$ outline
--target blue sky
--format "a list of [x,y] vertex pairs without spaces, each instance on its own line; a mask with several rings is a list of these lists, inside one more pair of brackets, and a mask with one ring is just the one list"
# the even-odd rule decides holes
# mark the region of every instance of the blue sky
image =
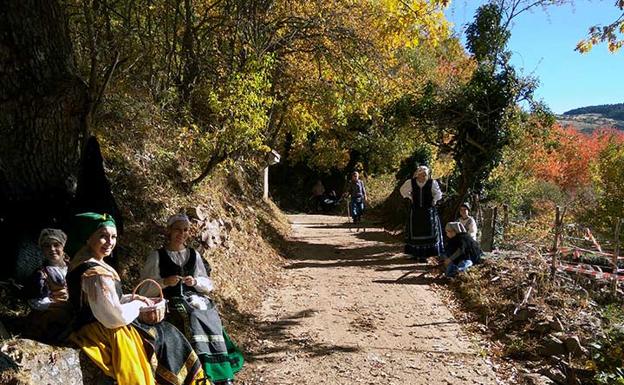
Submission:
[[[606,24],[616,19],[620,14],[614,4],[616,0],[577,0],[574,5],[550,7],[545,11],[539,8],[518,16],[512,28],[512,36],[508,46],[513,54],[512,60],[514,65],[524,73],[534,75],[540,79],[540,85],[536,93],[555,113],[562,113],[573,108],[602,104],[624,103],[624,49],[614,54],[610,53],[604,44],[596,46],[587,54],[579,54],[574,49],[579,40],[586,36],[589,26],[597,24]],[[447,19],[454,23],[457,33],[463,33],[466,24],[472,21],[477,7],[487,2],[482,0],[452,0],[446,12]]]

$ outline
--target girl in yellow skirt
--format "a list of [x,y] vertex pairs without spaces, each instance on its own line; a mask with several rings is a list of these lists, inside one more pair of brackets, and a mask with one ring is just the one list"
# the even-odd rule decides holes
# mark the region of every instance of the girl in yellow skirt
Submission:
[[70,340],[81,348],[94,363],[108,376],[113,378],[118,385],[192,385],[197,380],[204,377],[198,358],[185,338],[177,329],[165,322],[154,325],[143,324],[137,320],[140,308],[151,304],[150,300],[144,297],[132,299],[130,295],[122,295],[120,279],[116,271],[103,260],[109,256],[116,244],[117,232],[114,219],[110,215],[94,213],[83,213],[76,216],[74,241],[83,241],[84,245],[70,263],[67,279],[69,292],[69,298],[76,315]]

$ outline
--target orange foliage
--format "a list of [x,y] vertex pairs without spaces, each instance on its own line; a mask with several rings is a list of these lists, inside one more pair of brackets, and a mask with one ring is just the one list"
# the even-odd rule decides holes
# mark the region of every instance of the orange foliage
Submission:
[[590,184],[590,164],[596,160],[600,152],[606,145],[611,137],[620,143],[624,143],[624,132],[609,128],[596,130],[591,134],[582,133],[572,126],[565,126],[555,125],[552,130],[550,140],[545,144],[536,146],[533,152],[533,160],[532,168],[537,178],[555,183],[565,191],[572,193],[580,187]]

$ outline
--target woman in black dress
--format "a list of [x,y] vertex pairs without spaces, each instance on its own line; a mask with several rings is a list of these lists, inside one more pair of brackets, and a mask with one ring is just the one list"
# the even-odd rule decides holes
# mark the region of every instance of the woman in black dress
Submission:
[[429,169],[425,166],[419,166],[415,172],[413,178],[409,179],[401,186],[400,190],[401,196],[411,200],[409,216],[407,222],[405,252],[414,258],[423,261],[432,256],[440,256],[443,252],[443,244],[441,224],[435,205],[442,197],[442,193],[436,180],[429,178]]

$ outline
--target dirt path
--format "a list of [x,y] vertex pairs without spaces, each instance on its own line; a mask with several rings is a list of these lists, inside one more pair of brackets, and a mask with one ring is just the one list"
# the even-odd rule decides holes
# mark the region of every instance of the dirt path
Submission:
[[344,225],[345,217],[294,215],[289,217],[293,227],[293,250],[284,271],[283,286],[269,293],[261,312],[262,323],[266,326],[260,348],[249,361],[254,384],[397,384],[498,384],[488,361],[480,354],[477,343],[460,326],[426,278],[409,277],[397,284],[393,280],[415,266],[401,255],[401,245],[394,242],[380,229],[355,232]]

